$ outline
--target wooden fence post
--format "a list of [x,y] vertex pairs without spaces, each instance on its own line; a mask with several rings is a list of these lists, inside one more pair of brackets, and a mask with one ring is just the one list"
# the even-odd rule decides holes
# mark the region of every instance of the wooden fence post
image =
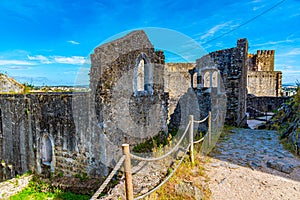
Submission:
[[211,128],[212,122],[212,118],[211,111],[209,111],[208,126],[208,135],[209,149],[211,146],[211,139],[212,141],[211,134],[211,130],[212,126]]
[[131,164],[130,153],[129,144],[123,144],[122,147],[123,153],[125,156],[124,166],[125,176],[125,182],[126,196],[126,200],[133,200],[133,190],[132,179],[131,168]]
[[193,115],[191,115],[189,116],[190,124],[189,131],[189,135],[190,151],[190,159],[193,166],[194,164],[194,142],[193,138],[194,136],[193,132],[194,126],[194,119]]

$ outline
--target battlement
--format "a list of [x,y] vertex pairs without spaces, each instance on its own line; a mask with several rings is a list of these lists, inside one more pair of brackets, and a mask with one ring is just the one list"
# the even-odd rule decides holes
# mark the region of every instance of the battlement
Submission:
[[275,50],[257,50],[257,56],[262,55],[270,55],[274,56],[275,54]]
[[274,66],[275,50],[257,50],[257,53],[255,54],[248,54],[248,70],[253,71],[274,71]]

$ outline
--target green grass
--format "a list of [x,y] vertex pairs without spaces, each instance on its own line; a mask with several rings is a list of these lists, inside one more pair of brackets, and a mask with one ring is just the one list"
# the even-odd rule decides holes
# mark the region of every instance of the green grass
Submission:
[[36,177],[34,177],[30,182],[28,186],[22,191],[17,194],[10,197],[11,200],[42,200],[46,199],[57,200],[74,200],[72,199],[81,200],[86,200],[90,199],[90,196],[86,195],[75,194],[67,191],[66,192],[59,189],[51,186],[51,185],[40,180]]
[[[188,180],[192,182],[194,186],[201,190],[204,194],[204,198],[202,199],[210,199],[211,193],[211,192],[208,188],[204,188],[203,186],[203,182],[201,181],[204,179],[205,182],[209,181],[209,179],[205,172],[205,168],[203,166],[205,162],[210,162],[207,160],[203,161],[197,153],[195,156],[195,163],[192,167],[190,160],[186,157],[181,165],[172,177],[159,189],[144,199],[149,200],[181,200],[183,199],[188,200],[192,200],[194,199],[191,194],[185,193],[186,194],[181,194],[177,193],[175,189],[175,185],[183,183],[183,180]],[[199,182],[199,177],[203,177],[204,178],[202,179],[201,178]],[[169,174],[171,172],[171,168],[170,171],[168,169]]]

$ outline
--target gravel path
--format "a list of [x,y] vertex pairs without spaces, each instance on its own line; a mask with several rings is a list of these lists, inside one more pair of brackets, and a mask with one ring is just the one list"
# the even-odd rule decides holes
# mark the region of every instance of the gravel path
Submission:
[[273,131],[243,129],[235,129],[218,143],[214,151],[210,154],[211,162],[207,163],[205,167],[210,180],[208,184],[212,193],[211,198],[218,200],[253,199],[257,200],[276,199],[280,200],[287,199],[296,200],[300,199],[300,160],[283,148],[278,139],[278,134]]
[[28,176],[26,175],[19,178],[14,178],[0,183],[0,199],[9,199],[9,197],[15,194],[16,194],[21,191],[27,186],[29,182],[32,179],[32,175]]

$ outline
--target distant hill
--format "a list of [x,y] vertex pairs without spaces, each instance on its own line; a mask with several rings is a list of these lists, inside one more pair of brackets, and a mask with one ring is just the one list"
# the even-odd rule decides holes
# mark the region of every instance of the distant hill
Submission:
[[14,79],[7,76],[8,75],[2,74],[0,72],[0,93],[20,93],[24,92],[25,86],[19,83]]

